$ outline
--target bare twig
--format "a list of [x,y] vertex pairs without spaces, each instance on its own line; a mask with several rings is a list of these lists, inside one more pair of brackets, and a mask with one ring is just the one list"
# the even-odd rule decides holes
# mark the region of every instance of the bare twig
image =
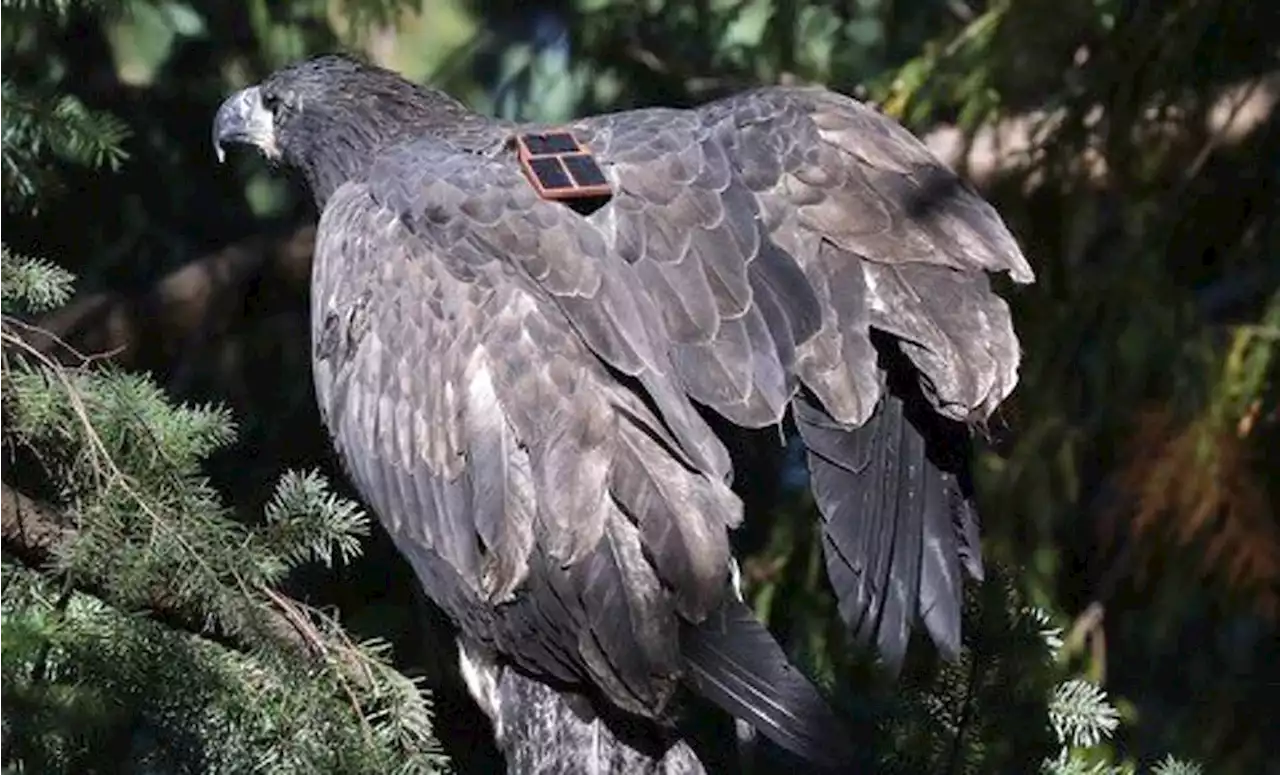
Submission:
[[[1213,154],[1236,128],[1247,106],[1252,104],[1259,90],[1264,87],[1265,80],[1260,78],[1240,86],[1224,95],[1210,112],[1207,129],[1208,137],[1202,147],[1186,170],[1183,177],[1184,187],[1197,177]],[[1263,99],[1270,105],[1274,105],[1274,94],[1270,100]]]
[[1076,617],[1064,641],[1062,652],[1069,654],[1078,652],[1086,642],[1088,638],[1102,627],[1105,616],[1105,606],[1102,602],[1095,600],[1088,605],[1081,614]]
[[[274,604],[278,612],[285,617],[299,635],[317,655],[331,655],[335,653],[344,653],[329,648],[311,619],[299,610],[299,604],[267,586],[260,586],[259,591]],[[369,725],[362,707],[344,670],[338,670],[336,676],[340,685],[361,724],[362,729],[367,741],[372,742],[372,730]],[[372,679],[366,672],[365,676],[372,684]]]
[[[920,137],[932,152],[947,164],[961,171],[976,185],[984,186],[1004,175],[1024,168],[1035,159],[1046,129],[1061,123],[1063,112],[1037,110],[1022,114],[1011,115],[981,127],[970,135],[956,125],[939,125]],[[1211,141],[1201,152],[1206,158],[1223,145],[1241,142],[1267,121],[1280,100],[1280,71],[1272,73],[1224,88],[1213,97],[1205,117],[1204,131]],[[1079,161],[1089,180],[1095,183],[1105,183],[1110,172],[1102,155],[1086,152]],[[1170,126],[1152,126],[1153,132],[1172,133],[1176,130]],[[1195,165],[1203,166],[1204,160],[1198,159]]]

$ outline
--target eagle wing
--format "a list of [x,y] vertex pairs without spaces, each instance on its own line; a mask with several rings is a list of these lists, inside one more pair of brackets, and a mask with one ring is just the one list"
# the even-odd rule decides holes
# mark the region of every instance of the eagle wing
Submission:
[[616,190],[611,203],[591,216],[637,276],[636,295],[656,308],[677,380],[690,397],[744,427],[779,424],[790,406],[808,450],[814,492],[824,519],[824,549],[842,614],[861,641],[874,641],[891,669],[900,665],[912,622],[920,619],[944,653],[959,649],[960,567],[980,577],[976,514],[967,480],[969,433],[964,421],[983,421],[1015,386],[1020,353],[1007,305],[990,287],[988,273],[1006,272],[1017,282],[1031,282],[1034,274],[994,209],[898,124],[855,101],[821,88],[768,88],[688,110],[643,110],[582,119],[572,128],[601,161]]
[[1016,282],[1032,282],[1034,274],[995,210],[901,126],[854,100],[821,88],[768,88],[745,93],[690,110],[642,110],[583,119],[572,126],[604,164],[617,189],[613,203],[593,216],[644,281],[644,289],[657,305],[674,352],[678,375],[695,399],[747,427],[778,423],[795,391],[786,388],[787,375],[814,391],[839,422],[861,425],[877,404],[880,385],[866,379],[870,328],[889,333],[904,343],[933,405],[945,415],[963,421],[987,416],[1016,385],[1019,354],[1006,303],[990,289],[987,272],[1008,272]]
[[785,655],[730,591],[728,530],[740,520],[741,503],[728,487],[728,455],[678,385],[650,297],[633,293],[633,268],[616,256],[597,227],[561,206],[537,199],[516,167],[426,139],[384,152],[361,181],[345,184],[328,201],[319,226],[313,280],[316,391],[321,412],[350,475],[432,596],[466,634],[537,677],[599,688],[621,708],[650,717],[660,714],[681,678],[791,749],[821,760],[833,756],[831,717],[816,690],[788,666]]

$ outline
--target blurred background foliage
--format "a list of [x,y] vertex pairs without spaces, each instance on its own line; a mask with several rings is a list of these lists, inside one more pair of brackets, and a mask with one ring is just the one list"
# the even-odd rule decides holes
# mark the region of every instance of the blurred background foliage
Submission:
[[[213,457],[212,477],[246,514],[260,512],[281,468],[319,466],[337,474],[311,395],[305,304],[313,211],[296,186],[244,153],[216,167],[208,134],[213,110],[227,92],[310,52],[346,48],[448,90],[482,111],[545,120],[632,106],[687,105],[760,83],[822,83],[873,102],[906,124],[993,200],[1029,255],[1040,281],[1012,297],[1026,359],[1020,388],[991,424],[979,471],[987,554],[1009,570],[1009,582],[1064,630],[1063,669],[1106,686],[1124,720],[1111,744],[1113,760],[1152,762],[1168,752],[1207,763],[1212,773],[1280,772],[1280,746],[1263,721],[1280,717],[1280,459],[1276,354],[1280,323],[1280,4],[1242,0],[548,0],[391,0],[222,3],[168,0],[114,0],[90,15],[56,0],[4,1],[4,134],[21,132],[26,118],[48,110],[114,115],[100,149],[121,147],[130,161],[105,176],[70,162],[58,172],[59,194],[20,219],[5,201],[4,242],[15,250],[52,256],[78,277],[76,297],[38,322],[84,352],[107,352],[124,368],[149,371],[177,398],[228,403],[240,429],[237,444]],[[785,447],[750,445],[742,476],[753,517],[741,540],[752,601],[803,661],[830,677],[876,685],[865,664],[851,662],[820,572],[807,494],[794,484],[796,459]],[[383,538],[341,572],[294,579],[313,598],[338,605],[355,631],[384,636],[436,686],[439,734],[458,763],[489,761],[474,733],[480,719],[449,674],[453,657],[438,620],[421,616],[409,577]],[[5,192],[39,186],[43,168],[10,155],[5,142]],[[44,148],[68,162],[105,151],[47,137]]]

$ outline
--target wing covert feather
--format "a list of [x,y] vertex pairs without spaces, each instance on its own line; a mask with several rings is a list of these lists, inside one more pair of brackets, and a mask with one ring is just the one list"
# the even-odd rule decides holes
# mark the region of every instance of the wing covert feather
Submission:
[[657,307],[680,386],[692,399],[713,408],[737,424],[756,428],[780,422],[792,393],[795,349],[821,327],[821,304],[797,262],[766,238],[757,202],[734,168],[734,161],[708,133],[695,112],[658,109],[585,119],[573,125],[616,181],[613,203],[592,218],[611,238],[620,256],[634,267],[643,284],[635,290]]
[[[753,192],[771,240],[784,248],[806,272],[817,292],[814,267],[830,281],[840,260],[860,263],[865,287],[863,294],[820,296],[824,325],[815,338],[828,341],[802,349],[801,373],[826,374],[838,368],[875,373],[864,339],[868,326],[903,336],[916,345],[912,356],[940,411],[957,419],[985,419],[1015,386],[1019,354],[1006,304],[990,290],[984,272],[1008,272],[1016,282],[1031,282],[1034,274],[995,210],[900,125],[855,101],[821,88],[775,88],[757,90],[708,104],[698,110],[715,141],[724,147],[734,172]],[[839,419],[852,424],[863,422],[878,396],[866,381],[828,379],[804,381]],[[831,327],[852,345],[843,355],[858,358],[839,364]],[[837,248],[819,263],[820,244]]]
[[[415,233],[428,231],[450,263],[466,268],[502,258],[503,267],[532,294],[558,306],[592,350],[612,367],[639,380],[660,409],[662,417],[681,441],[680,451],[698,468],[726,478],[731,464],[726,451],[673,378],[673,368],[664,330],[648,296],[630,293],[637,284],[634,273],[613,251],[598,228],[563,206],[538,199],[515,165],[458,152],[435,140],[412,142],[383,155],[371,168],[370,179],[389,182],[376,195],[387,207],[407,214],[406,228]],[[474,198],[502,201],[502,217],[492,226],[471,222],[462,216],[464,204]],[[406,177],[419,179],[420,185],[408,193],[399,181]],[[414,176],[404,176],[405,169],[429,171]]]

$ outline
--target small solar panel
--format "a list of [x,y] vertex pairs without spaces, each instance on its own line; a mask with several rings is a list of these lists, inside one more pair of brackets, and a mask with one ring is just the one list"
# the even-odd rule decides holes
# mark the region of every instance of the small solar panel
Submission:
[[556,133],[524,135],[524,141],[530,153],[534,155],[557,154],[579,152],[580,148],[574,137],[565,131]]
[[572,133],[561,131],[518,135],[513,139],[519,161],[527,177],[540,196],[546,199],[562,202],[580,212],[587,212],[600,206],[611,198],[612,193],[608,178],[588,149],[579,143]]
[[565,170],[557,156],[530,158],[528,165],[545,191],[554,191],[564,189],[572,189],[576,187],[574,183]]
[[570,155],[565,155],[560,157],[565,167],[579,186],[587,187],[607,185],[608,181],[603,172],[592,156],[585,153],[577,153]]

